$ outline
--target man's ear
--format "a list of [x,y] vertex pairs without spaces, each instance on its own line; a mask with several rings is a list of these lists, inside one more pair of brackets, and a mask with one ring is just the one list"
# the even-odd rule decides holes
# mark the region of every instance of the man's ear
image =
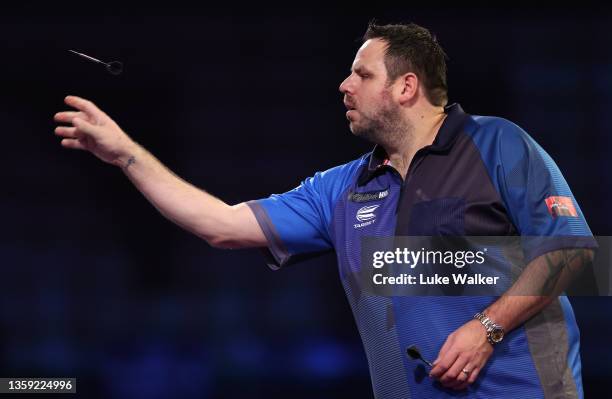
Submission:
[[399,77],[398,78],[398,83],[400,86],[398,89],[400,93],[399,100],[402,105],[414,99],[417,94],[419,85],[419,80],[416,74],[412,72],[409,72]]

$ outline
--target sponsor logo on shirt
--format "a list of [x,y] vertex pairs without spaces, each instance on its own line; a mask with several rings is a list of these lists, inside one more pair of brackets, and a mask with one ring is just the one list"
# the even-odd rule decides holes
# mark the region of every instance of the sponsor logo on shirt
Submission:
[[354,224],[354,228],[359,228],[367,226],[373,224],[375,221],[376,216],[375,211],[380,205],[372,205],[368,206],[365,206],[359,209],[356,214],[356,219],[362,223]]
[[570,217],[578,217],[577,213],[571,198],[563,196],[552,196],[545,199],[546,206],[549,212],[554,218],[563,216]]
[[349,199],[350,201],[359,203],[371,201],[379,200],[383,199],[387,197],[389,193],[389,188],[381,191],[375,191],[360,193],[353,192],[349,194]]

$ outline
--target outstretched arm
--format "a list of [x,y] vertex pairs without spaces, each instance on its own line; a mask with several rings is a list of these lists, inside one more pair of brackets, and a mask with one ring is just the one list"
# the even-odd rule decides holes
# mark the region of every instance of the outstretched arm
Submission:
[[244,203],[231,206],[190,184],[174,174],[144,148],[132,140],[113,120],[90,101],[74,96],[68,96],[65,100],[66,104],[77,110],[57,113],[54,118],[57,122],[69,124],[71,126],[58,126],[54,132],[63,138],[61,143],[64,148],[86,150],[105,162],[120,167],[141,193],[167,218],[178,225],[204,239],[212,246],[224,248],[239,248],[267,246],[267,241],[250,208]]

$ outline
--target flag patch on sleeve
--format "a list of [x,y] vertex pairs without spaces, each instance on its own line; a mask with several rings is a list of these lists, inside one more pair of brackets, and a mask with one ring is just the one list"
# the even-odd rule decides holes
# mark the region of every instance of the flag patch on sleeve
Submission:
[[554,218],[563,216],[572,217],[578,217],[577,213],[571,198],[563,196],[552,196],[545,199],[546,206],[549,212]]

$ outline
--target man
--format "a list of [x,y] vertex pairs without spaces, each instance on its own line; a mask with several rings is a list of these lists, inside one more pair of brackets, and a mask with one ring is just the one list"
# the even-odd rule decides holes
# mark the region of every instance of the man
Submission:
[[[270,265],[277,268],[324,251],[336,251],[341,279],[361,334],[370,367],[374,393],[377,398],[432,398],[459,395],[482,398],[529,397],[579,398],[583,396],[580,370],[579,335],[570,304],[566,297],[556,297],[592,258],[595,244],[578,205],[553,161],[521,128],[501,118],[468,116],[458,104],[447,106],[445,53],[427,30],[416,25],[369,25],[348,77],[340,84],[351,132],[376,144],[373,151],[356,160],[315,175],[287,193],[232,206],[181,180],[121,130],[114,121],[89,101],[69,95],[65,102],[78,110],[56,113],[55,121],[72,124],[55,128],[65,148],[88,150],[104,161],[119,167],[164,216],[219,248],[266,247]],[[363,236],[387,237],[396,235],[415,236],[555,236],[555,240],[525,247],[525,258],[529,263],[517,282],[501,297],[459,297],[377,296],[367,292],[353,276],[362,268],[360,255]],[[436,358],[427,379],[422,367],[405,356],[406,347],[417,341],[425,358]]]

